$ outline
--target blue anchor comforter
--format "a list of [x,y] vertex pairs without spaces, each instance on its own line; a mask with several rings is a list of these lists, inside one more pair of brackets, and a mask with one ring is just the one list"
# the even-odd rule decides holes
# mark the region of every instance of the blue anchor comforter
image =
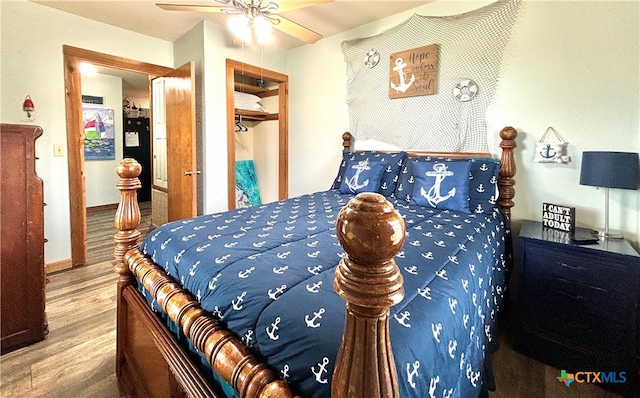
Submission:
[[[329,397],[331,378],[344,325],[345,302],[333,291],[334,270],[344,252],[337,239],[335,225],[338,211],[354,196],[330,190],[273,203],[169,223],[153,231],[141,245],[142,251],[193,294],[205,308],[217,317],[248,346],[286,380],[294,393],[311,398]],[[505,290],[505,276],[510,250],[507,219],[499,210],[486,214],[467,214],[427,208],[390,199],[406,222],[407,240],[395,259],[404,277],[406,295],[403,301],[391,309],[390,332],[402,397],[474,397],[480,392],[486,347],[496,337],[494,325]],[[151,302],[154,311],[161,311]]]

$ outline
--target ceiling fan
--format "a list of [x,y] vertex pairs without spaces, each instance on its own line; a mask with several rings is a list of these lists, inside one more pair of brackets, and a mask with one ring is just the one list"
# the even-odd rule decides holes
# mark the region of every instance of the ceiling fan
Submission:
[[307,28],[282,16],[278,13],[317,5],[331,2],[334,0],[283,0],[277,1],[251,0],[214,0],[223,5],[196,5],[161,3],[156,3],[157,6],[165,10],[174,11],[206,12],[236,14],[243,15],[255,28],[259,28],[255,22],[269,21],[269,28],[272,27],[308,43],[314,43],[322,38],[322,35]]

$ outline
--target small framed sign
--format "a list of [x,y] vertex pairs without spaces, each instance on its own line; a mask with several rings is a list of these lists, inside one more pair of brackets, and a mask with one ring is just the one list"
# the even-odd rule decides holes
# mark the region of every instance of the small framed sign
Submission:
[[575,228],[575,207],[570,207],[547,203],[543,203],[542,220],[543,227],[569,232],[573,232]]
[[438,74],[438,44],[434,44],[391,54],[390,67],[389,90],[389,98],[392,99],[435,94]]

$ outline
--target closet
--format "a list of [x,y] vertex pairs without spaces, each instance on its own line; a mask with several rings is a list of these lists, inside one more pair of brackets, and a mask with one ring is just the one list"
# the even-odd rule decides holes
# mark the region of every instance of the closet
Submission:
[[1,215],[0,289],[1,317],[0,321],[1,337],[0,350],[4,353],[13,349],[42,340],[48,332],[45,313],[44,224],[43,182],[36,174],[35,140],[44,133],[40,127],[32,125],[0,124],[1,205]]
[[[228,208],[232,209],[237,207],[236,189],[236,160],[253,160],[262,203],[288,198],[288,75],[232,60],[227,59],[226,64],[228,169]],[[246,105],[253,98],[259,98],[259,107],[253,103]]]

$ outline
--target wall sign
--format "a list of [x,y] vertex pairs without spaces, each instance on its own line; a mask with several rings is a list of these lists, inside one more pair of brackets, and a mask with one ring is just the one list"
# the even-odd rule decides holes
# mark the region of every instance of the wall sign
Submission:
[[389,86],[389,97],[391,99],[435,94],[438,71],[438,44],[434,44],[391,54]]
[[99,96],[83,95],[82,96],[82,103],[85,104],[104,105],[104,97]]
[[575,230],[575,207],[568,207],[547,203],[543,203],[542,222],[544,227],[551,228],[562,231],[571,232]]

